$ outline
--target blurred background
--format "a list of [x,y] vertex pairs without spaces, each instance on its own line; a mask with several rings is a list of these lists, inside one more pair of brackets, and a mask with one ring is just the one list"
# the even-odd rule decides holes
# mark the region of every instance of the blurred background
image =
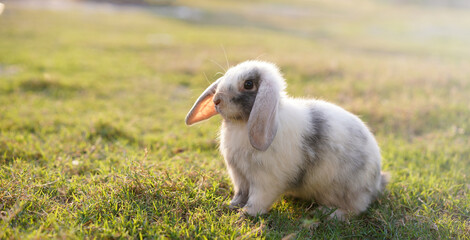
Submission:
[[[77,0],[3,0],[6,7],[2,16],[0,72],[4,88],[20,94],[22,102],[30,99],[32,105],[22,104],[23,108],[39,107],[33,93],[45,91],[49,94],[64,95],[65,99],[52,99],[42,96],[41,100],[69,106],[76,98],[80,107],[88,100],[95,104],[102,104],[107,107],[96,112],[74,109],[86,119],[119,119],[119,123],[131,128],[141,128],[135,121],[157,121],[169,118],[173,120],[135,130],[142,136],[151,128],[161,129],[176,128],[180,130],[184,114],[199,93],[229,67],[247,59],[272,61],[280,66],[289,84],[288,92],[293,96],[314,97],[332,101],[363,117],[379,135],[399,135],[402,139],[433,138],[437,134],[468,134],[469,91],[470,31],[470,2],[461,0],[441,1],[360,0],[352,2],[337,0],[330,1],[310,0],[283,1],[279,0],[251,1],[116,0],[81,1]],[[13,111],[21,116],[19,107]],[[108,101],[105,96],[117,101]]]
[[[435,238],[426,230],[443,225],[437,233],[452,237],[468,233],[470,147],[470,0],[262,0],[258,1],[238,0],[95,0],[0,0],[5,5],[0,18],[0,157],[2,184],[9,194],[0,195],[3,201],[0,210],[7,211],[27,193],[34,194],[36,190],[23,187],[32,184],[26,176],[35,175],[38,183],[57,181],[59,191],[72,192],[83,199],[77,202],[107,201],[105,196],[91,198],[70,186],[70,182],[88,187],[88,178],[96,178],[99,186],[119,189],[136,184],[122,179],[114,183],[99,179],[130,174],[122,169],[130,169],[138,163],[155,174],[167,173],[165,183],[184,184],[177,178],[182,174],[197,183],[201,172],[217,186],[217,196],[230,196],[230,185],[222,159],[217,150],[217,133],[221,119],[219,115],[191,128],[184,126],[184,117],[200,93],[231,66],[251,58],[274,62],[280,67],[288,84],[287,92],[292,96],[324,99],[333,102],[358,115],[366,122],[377,137],[383,156],[383,168],[393,174],[393,180],[384,201],[389,207],[379,208],[388,219],[390,231],[410,220],[419,229],[409,236],[406,228],[401,236]],[[41,219],[40,211],[50,212],[63,203],[47,202],[19,221],[29,222],[28,218]],[[156,180],[138,171],[132,173],[151,182]],[[192,190],[184,189],[178,193],[199,195]],[[93,224],[105,229],[101,222],[93,220]],[[377,214],[370,221],[381,221]],[[295,209],[292,213],[299,214],[303,210]]]

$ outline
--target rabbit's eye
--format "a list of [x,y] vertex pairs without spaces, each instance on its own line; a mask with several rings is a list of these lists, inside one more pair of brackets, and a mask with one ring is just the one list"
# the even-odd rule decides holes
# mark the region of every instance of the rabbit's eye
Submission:
[[246,80],[244,83],[244,89],[248,90],[253,89],[254,85],[252,80]]

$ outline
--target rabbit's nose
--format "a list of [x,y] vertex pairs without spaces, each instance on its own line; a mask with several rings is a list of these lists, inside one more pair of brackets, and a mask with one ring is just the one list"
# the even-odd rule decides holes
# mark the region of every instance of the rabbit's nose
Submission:
[[216,106],[220,104],[221,100],[219,95],[216,94],[213,99],[213,101]]

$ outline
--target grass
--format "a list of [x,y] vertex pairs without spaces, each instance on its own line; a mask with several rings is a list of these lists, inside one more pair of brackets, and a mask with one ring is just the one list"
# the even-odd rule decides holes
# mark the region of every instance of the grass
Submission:
[[[470,80],[470,55],[468,44],[470,37],[470,18],[465,10],[369,1],[363,0],[353,4],[342,1],[293,1],[289,3],[278,1],[261,1],[254,4],[243,1],[181,1],[177,3],[199,8],[208,17],[196,22],[159,17],[150,11],[107,11],[30,9],[7,3],[5,12],[0,17],[0,176],[0,239],[95,238],[246,239],[250,238],[289,239],[319,238],[426,239],[470,239]],[[188,129],[183,119],[195,99],[209,84],[204,75],[212,82],[226,65],[226,57],[231,64],[255,58],[276,62],[282,69],[289,84],[288,91],[293,96],[322,98],[336,103],[361,116],[375,133],[383,153],[383,169],[392,174],[392,180],[385,193],[363,214],[346,222],[328,221],[312,203],[284,197],[274,205],[269,214],[257,217],[246,217],[226,208],[233,191],[217,146],[217,133],[220,116]],[[232,20],[218,21],[222,16],[230,16]]]

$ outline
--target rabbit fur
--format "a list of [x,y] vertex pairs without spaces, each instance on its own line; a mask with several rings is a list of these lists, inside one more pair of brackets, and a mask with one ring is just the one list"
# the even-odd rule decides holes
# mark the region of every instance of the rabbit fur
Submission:
[[357,214],[366,210],[369,205],[384,188],[388,180],[387,175],[381,172],[381,157],[378,145],[373,135],[362,121],[354,115],[334,104],[319,100],[290,98],[285,92],[286,83],[278,68],[274,64],[260,61],[246,61],[231,68],[220,78],[205,90],[188,114],[185,122],[189,125],[207,119],[219,113],[223,119],[220,134],[220,150],[223,156],[234,187],[234,195],[229,208],[241,208],[249,215],[265,214],[281,195],[286,194],[304,199],[313,200],[323,206],[337,208],[331,216],[344,220],[349,214]]

